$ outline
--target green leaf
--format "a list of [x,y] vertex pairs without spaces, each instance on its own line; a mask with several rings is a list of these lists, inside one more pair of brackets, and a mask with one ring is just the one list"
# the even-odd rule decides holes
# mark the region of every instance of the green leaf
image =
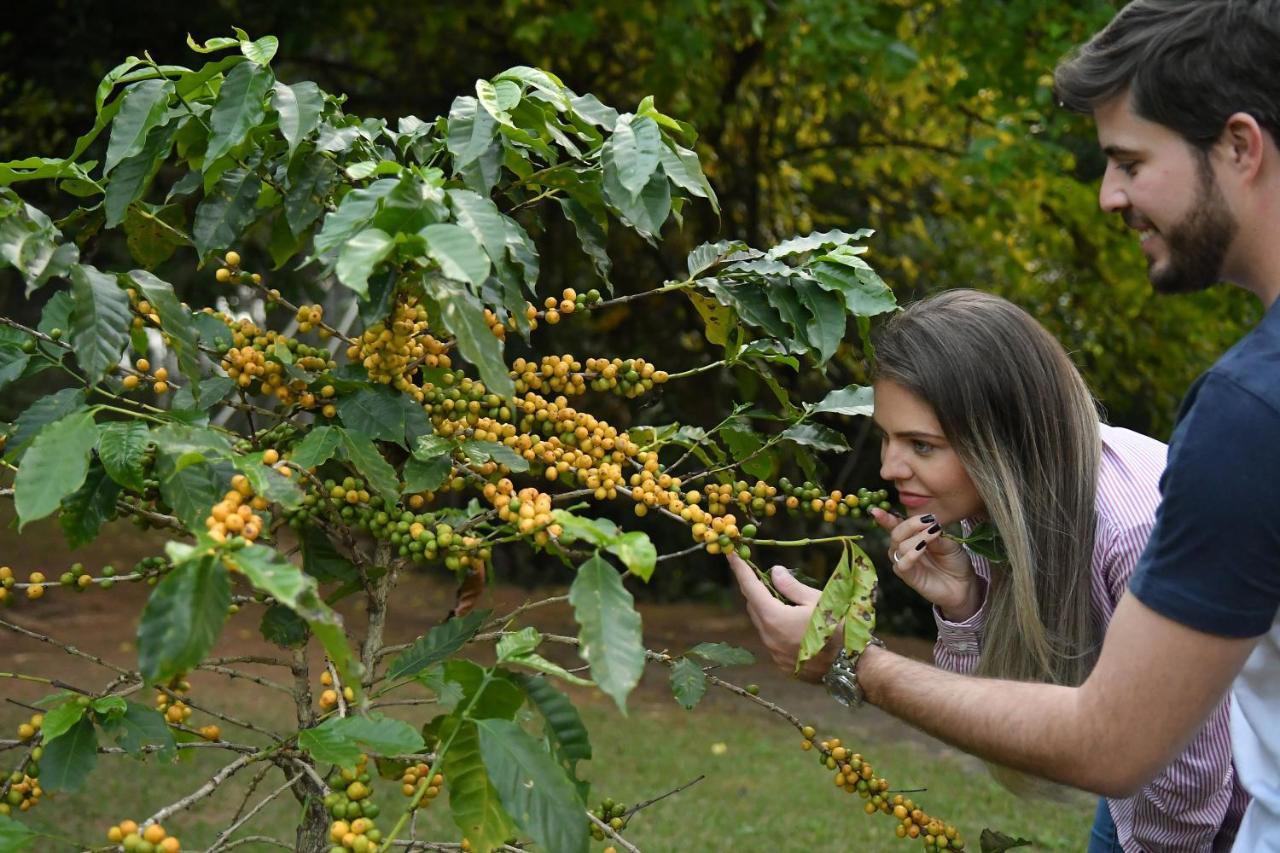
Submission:
[[307,641],[309,634],[306,622],[289,608],[279,604],[273,604],[265,610],[260,623],[260,631],[265,640],[285,648],[298,648]]
[[583,250],[591,261],[598,275],[608,284],[612,266],[612,261],[607,250],[607,220],[602,216],[597,218],[575,198],[558,198],[558,202],[565,217],[573,226],[578,240]]
[[289,156],[292,157],[300,142],[314,131],[318,125],[324,104],[323,93],[314,82],[304,82],[289,86],[276,82],[273,88],[272,105],[279,116],[279,128],[287,143]]
[[[201,258],[206,258],[211,252],[226,249],[236,242],[255,217],[255,207],[260,190],[260,182],[250,169],[234,168],[223,172],[214,188],[206,195],[197,208],[192,228],[192,236],[197,252]],[[240,67],[252,67],[247,64]]]
[[242,572],[256,588],[269,594],[279,603],[296,610],[316,609],[319,601],[315,598],[316,580],[288,561],[273,549],[262,545],[251,545],[236,551],[228,552],[224,558]]
[[809,319],[805,327],[805,336],[815,351],[815,360],[820,367],[830,359],[845,336],[846,318],[842,298],[823,289],[817,283],[807,280],[794,280],[793,287],[797,295],[809,314]]
[[163,754],[172,750],[176,747],[173,735],[162,714],[155,710],[142,705],[130,702],[122,715],[109,717],[99,721],[105,733],[115,741],[117,745],[132,754],[140,754],[144,747],[159,746]]
[[864,228],[850,234],[837,229],[824,232],[814,232],[806,236],[796,237],[780,242],[767,252],[768,257],[776,259],[844,245],[871,237],[875,232],[871,229]]
[[514,722],[490,719],[476,721],[484,765],[505,808],[519,827],[544,849],[567,853],[584,853],[588,848],[587,825],[583,818],[585,807],[571,779],[553,760],[540,744]]
[[383,200],[400,185],[398,180],[385,178],[364,187],[349,192],[344,196],[337,209],[325,217],[323,225],[314,239],[314,248],[317,255],[329,256],[336,252],[352,236],[370,225]]
[[832,413],[850,416],[869,416],[873,414],[874,406],[874,392],[872,387],[852,385],[828,393],[822,400],[809,409],[810,413]]
[[805,423],[798,423],[785,430],[780,436],[782,440],[789,441],[821,451],[848,451],[849,448],[842,434],[821,425]]
[[740,318],[748,324],[762,330],[775,339],[781,341],[788,339],[789,334],[776,309],[771,306],[762,288],[757,283],[735,283],[708,278],[698,279],[698,285],[713,294],[721,303],[733,308]]
[[155,308],[159,316],[162,330],[168,334],[182,373],[197,391],[203,374],[200,365],[197,335],[192,322],[192,312],[180,303],[171,284],[144,270],[133,270],[128,274],[131,281],[138,287],[142,294]]
[[761,479],[766,479],[773,472],[773,464],[768,454],[760,452],[765,440],[749,428],[748,424],[743,419],[736,419],[726,424],[721,433],[735,461],[739,463],[743,471]]
[[450,657],[470,641],[489,616],[489,610],[471,612],[459,619],[453,619],[433,628],[425,635],[419,638],[406,650],[397,655],[387,671],[387,679],[392,681],[415,675],[425,669]]
[[189,32],[187,35],[187,44],[190,49],[198,53],[206,54],[237,46],[241,43],[239,39],[227,37],[214,37],[209,39],[202,44],[196,42]]
[[400,489],[394,469],[385,459],[368,436],[343,430],[343,448],[347,458],[359,473],[388,504],[393,506],[399,501]]
[[91,266],[82,264],[73,268],[71,274],[74,309],[72,325],[72,346],[82,369],[91,382],[97,382],[105,373],[107,368],[116,364],[128,340],[131,317],[128,297],[118,284],[115,276],[101,272]]
[[173,472],[159,478],[161,497],[173,510],[175,515],[191,530],[201,530],[212,506],[220,500],[225,493],[227,484],[215,467],[207,463],[190,464],[175,471],[174,459],[166,457],[167,470]]
[[858,654],[865,648],[875,628],[874,596],[877,582],[874,566],[864,551],[850,540],[845,540],[843,554],[820,596],[802,641],[796,665],[797,671],[802,663],[821,651],[837,626],[843,622],[844,646],[852,654]]
[[99,720],[121,715],[127,710],[128,702],[118,695],[107,695],[92,700],[90,706]]
[[650,579],[656,566],[657,552],[647,533],[640,531],[630,531],[620,535],[617,539],[606,546],[606,550],[618,557],[627,568],[629,572],[647,583]]
[[41,430],[23,457],[14,480],[14,499],[20,530],[29,522],[45,517],[58,508],[63,498],[78,489],[86,478],[92,449],[98,438],[92,416],[87,412],[78,412],[53,423]]
[[240,63],[228,73],[223,83],[209,119],[211,132],[204,162],[206,171],[219,159],[246,138],[250,130],[262,123],[265,117],[265,99],[275,80],[270,70],[255,62]]
[[143,197],[162,162],[168,157],[179,125],[176,121],[166,125],[155,127],[147,136],[143,147],[136,153],[122,161],[111,175],[107,185],[103,204],[106,228],[114,228],[126,219],[126,213],[134,202]]
[[611,696],[624,714],[626,697],[639,681],[644,669],[645,653],[641,633],[641,618],[634,608],[633,597],[625,588],[617,571],[597,554],[580,566],[569,593],[569,599],[580,627],[580,654],[589,663],[593,679],[607,695]]
[[707,686],[706,676],[701,667],[687,657],[681,657],[673,665],[670,672],[670,682],[673,694],[679,704],[689,711],[698,704],[705,694]]
[[515,683],[504,670],[496,669],[491,672],[467,659],[455,658],[445,662],[443,668],[445,680],[459,684],[463,694],[461,705],[467,708],[468,717],[472,719],[488,718],[513,719],[524,702],[524,695]]
[[348,768],[354,767],[362,752],[386,756],[419,753],[425,745],[420,734],[407,723],[375,712],[368,715],[354,715],[343,718],[331,718],[317,727],[303,730],[298,737],[299,746],[310,753],[317,762],[332,763]]
[[669,183],[659,166],[637,196],[632,196],[620,184],[613,173],[606,170],[604,178],[604,192],[606,200],[622,219],[643,236],[651,240],[655,238],[668,217],[672,208]]
[[615,174],[617,181],[632,199],[636,198],[650,181],[659,165],[664,146],[658,125],[651,118],[623,115],[618,120],[610,137],[602,146],[601,159],[606,175]]
[[458,225],[449,223],[437,223],[425,226],[419,233],[426,241],[428,254],[440,267],[442,274],[449,279],[468,283],[477,288],[489,276],[491,263],[483,248],[469,231]]
[[137,83],[127,88],[123,97],[121,106],[113,122],[103,166],[103,175],[109,175],[118,164],[142,151],[150,131],[162,123],[167,115],[169,101],[175,91],[173,84],[165,80],[155,79]]
[[349,582],[358,579],[358,573],[350,561],[339,553],[322,530],[314,527],[305,527],[302,532],[303,570],[321,582],[338,581]]
[[719,201],[704,173],[699,158],[695,152],[674,143],[663,144],[661,152],[661,161],[663,169],[669,179],[677,186],[693,195],[707,199],[716,213],[720,212]]
[[83,408],[87,394],[84,389],[65,388],[33,403],[15,422],[13,431],[6,445],[6,458],[12,458],[22,455],[14,452],[22,450],[44,427],[69,415]]
[[451,286],[444,279],[435,279],[428,282],[430,296],[440,305],[444,326],[455,335],[461,355],[478,369],[485,385],[489,391],[507,399],[514,397],[514,385],[503,357],[502,344],[490,331],[483,318],[483,306],[477,298],[463,288]]
[[78,698],[71,699],[46,713],[41,729],[43,743],[47,745],[72,729],[85,714],[86,708],[81,705]]
[[688,654],[695,655],[713,663],[725,666],[746,665],[751,665],[755,663],[755,657],[749,650],[723,643],[702,642],[690,649]]
[[552,675],[577,686],[592,687],[596,686],[593,682],[573,674],[563,667],[535,653],[529,653],[513,657],[506,661],[507,665],[522,666],[547,675]]
[[453,468],[452,460],[448,455],[435,458],[428,462],[422,462],[415,458],[411,458],[405,465],[403,470],[404,480],[403,494],[411,494],[438,490],[444,483],[451,473]]
[[184,236],[178,236],[187,229],[185,208],[178,204],[172,204],[157,208],[148,205],[130,205],[125,213],[124,224],[127,247],[132,258],[148,270],[154,269],[172,256],[178,247],[190,244]]
[[323,200],[327,198],[338,177],[337,168],[329,158],[321,154],[310,153],[297,159],[290,170],[288,189],[284,200],[285,218],[291,233],[296,236],[304,235],[306,231],[324,211]]
[[241,51],[251,62],[261,66],[267,66],[278,50],[279,43],[277,37],[269,35],[253,41],[242,40],[239,42]]
[[442,740],[453,730],[453,738],[443,758],[442,769],[448,781],[449,803],[453,819],[476,853],[485,853],[501,846],[515,831],[502,807],[498,793],[491,782],[481,756],[479,737],[475,722],[448,718],[441,732]]
[[[367,295],[368,287],[368,279],[376,267],[392,253],[395,243],[391,236],[376,228],[368,228],[353,236],[342,246],[335,269],[336,274],[340,282],[361,296]],[[449,226],[428,226],[432,227],[451,227]]]
[[292,460],[296,465],[306,469],[317,467],[332,458],[342,443],[342,435],[339,430],[330,426],[322,425],[314,427],[294,449]]
[[209,653],[221,632],[231,601],[229,576],[226,569],[215,557],[207,555],[180,563],[160,581],[152,593],[142,613],[138,628],[139,668],[148,683],[156,683],[192,669]]
[[576,708],[568,697],[562,693],[544,676],[515,675],[515,679],[544,717],[548,730],[558,747],[561,755],[571,761],[590,760],[592,755],[588,732]]
[[2,390],[10,383],[23,375],[30,361],[30,356],[22,351],[19,346],[5,344],[0,346],[0,390]]
[[94,465],[90,470],[83,484],[75,492],[63,499],[59,516],[59,522],[69,546],[74,549],[89,543],[95,539],[103,523],[116,516],[116,502],[121,490],[120,485],[111,479],[101,465]]
[[1013,837],[1001,832],[995,831],[985,827],[980,836],[980,853],[1004,853],[1008,850],[1019,847],[1029,847],[1033,845],[1033,841],[1019,837]]
[[175,393],[171,407],[175,412],[184,410],[188,412],[205,413],[214,405],[224,400],[237,386],[234,380],[224,376],[212,375],[203,379],[194,393],[191,384],[182,387]]
[[405,413],[400,403],[399,395],[384,386],[362,388],[354,394],[340,398],[336,406],[345,427],[374,439],[398,443],[403,443],[405,432]]
[[46,745],[40,762],[41,768],[40,782],[46,790],[75,792],[82,788],[96,764],[98,743],[93,721],[81,717],[69,731]]
[[514,657],[519,657],[532,653],[542,641],[542,634],[532,627],[525,627],[519,631],[504,635],[497,643],[495,651],[498,663],[503,663]]
[[[516,127],[509,112],[519,101],[520,97],[519,86],[509,81],[502,82],[497,87],[490,81],[481,79],[476,81],[475,88],[479,103],[490,116],[498,123],[512,128]],[[514,101],[510,95],[514,89]]]
[[40,835],[23,824],[0,814],[0,849],[13,853],[22,853],[30,847]]
[[834,252],[821,258],[811,268],[812,274],[822,287],[841,294],[847,310],[854,315],[868,317],[895,310],[897,303],[893,293],[865,261],[850,252]]
[[468,96],[459,96],[453,101],[448,120],[447,148],[452,156],[455,174],[483,155],[496,135],[498,124],[487,111],[480,109],[478,99]]
[[468,440],[461,443],[458,449],[472,464],[480,464],[492,460],[514,472],[526,472],[529,468],[529,463],[525,458],[506,445],[497,442]]

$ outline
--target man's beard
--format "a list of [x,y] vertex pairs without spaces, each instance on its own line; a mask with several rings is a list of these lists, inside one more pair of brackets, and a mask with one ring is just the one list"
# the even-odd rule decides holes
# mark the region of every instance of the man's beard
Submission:
[[1170,254],[1163,269],[1157,269],[1149,263],[1149,277],[1155,291],[1166,294],[1191,293],[1206,289],[1221,280],[1225,255],[1238,230],[1238,223],[1230,212],[1205,157],[1199,170],[1199,187],[1191,212],[1163,235]]

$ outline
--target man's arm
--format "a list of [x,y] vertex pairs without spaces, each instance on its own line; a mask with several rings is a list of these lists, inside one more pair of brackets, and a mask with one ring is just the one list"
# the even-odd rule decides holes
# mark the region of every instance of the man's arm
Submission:
[[1258,639],[1233,639],[1202,633],[1165,618],[1126,593],[1110,623],[1098,663],[1086,683],[1076,688],[960,676],[870,646],[857,668],[859,683],[873,704],[947,742],[990,761],[1110,797],[1129,797],[1177,756],[1221,700]]

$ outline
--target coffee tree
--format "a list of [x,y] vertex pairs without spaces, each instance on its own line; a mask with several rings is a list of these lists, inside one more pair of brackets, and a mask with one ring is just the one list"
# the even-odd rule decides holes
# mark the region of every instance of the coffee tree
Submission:
[[[645,102],[623,114],[531,67],[511,68],[455,99],[447,117],[386,121],[345,114],[342,97],[274,76],[275,41],[238,34],[189,46],[221,57],[194,70],[130,56],[96,90],[97,121],[69,156],[0,163],[0,265],[32,295],[54,289],[37,326],[0,317],[0,386],[60,382],[3,428],[3,458],[19,527],[55,514],[71,547],[93,543],[104,523],[122,516],[171,534],[166,549],[123,572],[77,565],[57,579],[0,568],[0,603],[37,608],[39,598],[141,582],[155,585],[138,620],[138,665],[127,670],[77,650],[62,638],[0,619],[1,627],[57,646],[111,675],[69,683],[32,673],[0,673],[53,688],[5,746],[15,758],[0,788],[0,839],[9,850],[46,844],[20,818],[49,791],[78,789],[98,762],[124,753],[163,762],[190,748],[225,754],[222,768],[152,815],[123,815],[85,848],[178,851],[183,812],[251,773],[243,807],[208,850],[258,843],[305,850],[588,848],[592,837],[631,851],[624,829],[639,809],[592,800],[579,763],[592,757],[588,732],[557,681],[599,688],[622,708],[648,663],[667,668],[676,700],[691,709],[711,685],[760,704],[795,726],[840,786],[930,849],[963,849],[961,836],[876,775],[869,759],[710,670],[751,660],[743,650],[705,642],[678,654],[647,651],[627,581],[647,582],[661,562],[699,551],[750,555],[753,547],[837,543],[844,549],[805,646],[809,654],[843,621],[846,645],[860,648],[874,625],[874,571],[845,522],[886,495],[820,487],[813,452],[846,449],[842,437],[815,416],[868,414],[868,388],[832,388],[818,403],[793,402],[771,371],[826,363],[853,321],[864,341],[872,318],[895,309],[893,295],[861,257],[869,231],[815,233],[761,251],[731,240],[697,247],[680,278],[630,296],[612,297],[607,232],[627,228],[653,243],[688,204],[718,204],[693,148],[694,130]],[[723,359],[679,374],[638,358],[538,353],[538,328],[635,300],[691,299]],[[620,428],[590,411],[603,394],[634,400],[665,384],[739,365],[759,372],[775,399],[736,407],[713,429],[677,423]],[[577,572],[569,593],[577,636],[544,635],[528,620],[542,601],[499,616],[473,608],[501,548],[557,557]],[[414,571],[450,572],[460,590],[452,617],[405,647],[383,642],[397,580]],[[241,678],[292,697],[297,720],[286,730],[236,716],[189,689],[194,670]],[[539,290],[539,234],[563,218],[599,275],[598,286],[547,294]],[[688,530],[690,548],[660,557],[648,535],[596,516],[613,501]],[[264,653],[223,659],[209,656],[230,612],[260,608]],[[294,839],[244,835],[243,826],[271,799],[289,794],[303,806]],[[834,534],[782,541],[761,534],[781,507],[835,527]],[[416,840],[414,816],[443,793],[458,831],[452,839]],[[55,186],[70,210],[55,221],[11,188],[35,180]],[[184,256],[204,272],[186,302],[153,270]],[[286,264],[302,269],[313,301],[289,298],[271,280]],[[586,666],[572,672],[538,653],[544,643],[575,645]],[[110,270],[90,263],[120,233],[132,261]],[[404,807],[386,815],[368,797],[378,783],[401,787]],[[368,624],[352,631],[332,605],[358,597]],[[805,470],[807,483],[770,482],[784,460]],[[486,667],[461,654],[481,645],[496,662]],[[515,720],[523,707],[542,722],[536,735]],[[517,341],[530,355],[510,359],[503,348]],[[257,788],[275,770],[281,784]]]

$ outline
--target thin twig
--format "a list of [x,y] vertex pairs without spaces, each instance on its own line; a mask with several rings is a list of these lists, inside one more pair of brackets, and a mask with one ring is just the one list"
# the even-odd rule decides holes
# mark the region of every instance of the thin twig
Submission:
[[640,853],[639,849],[624,838],[621,834],[588,810],[586,813],[590,822],[600,829],[609,837],[629,853]]
[[12,631],[57,647],[70,654],[84,658],[124,676],[134,676],[135,673],[111,664],[96,656],[83,651],[75,647],[34,631],[4,620],[0,618],[0,626]]
[[144,822],[143,827],[158,823],[166,819],[170,816],[189,807],[201,799],[213,793],[225,781],[245,766],[261,757],[256,754],[246,754],[225,766],[197,790],[170,805],[159,810]]
[[271,793],[240,819],[230,825],[216,838],[211,846],[207,849],[206,853],[212,853],[217,850],[225,839],[247,822],[279,795],[287,790],[305,774],[299,773],[291,779]]

